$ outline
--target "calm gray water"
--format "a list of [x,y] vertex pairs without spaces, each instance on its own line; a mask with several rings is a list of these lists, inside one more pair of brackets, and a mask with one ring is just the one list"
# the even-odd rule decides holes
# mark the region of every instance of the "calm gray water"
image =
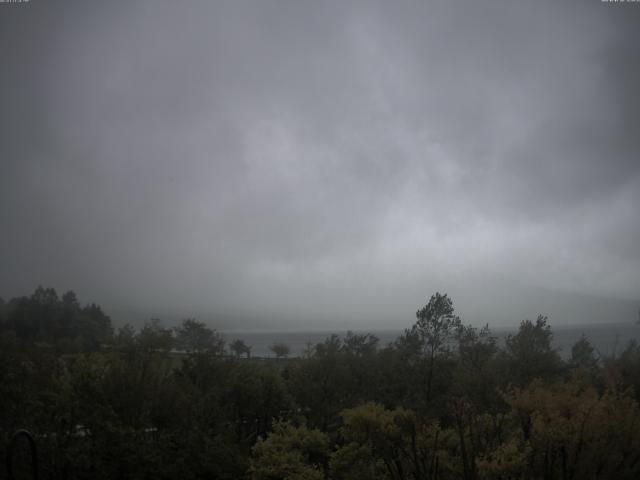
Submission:
[[[601,355],[608,355],[619,354],[633,338],[640,341],[640,325],[631,323],[614,323],[610,324],[601,324],[552,327],[554,345],[564,358],[570,356],[572,346],[584,334]],[[273,353],[269,350],[269,346],[276,342],[285,343],[291,348],[291,356],[299,356],[304,350],[309,342],[314,344],[322,341],[333,333],[344,336],[347,331],[223,331],[226,342],[230,342],[236,339],[243,339],[252,349],[252,355],[258,357],[274,357]],[[403,332],[399,330],[373,330],[365,333],[372,333],[379,337],[381,347],[393,341]],[[506,335],[516,333],[518,327],[510,328],[492,328],[493,334],[499,338],[499,342],[503,342]],[[362,330],[356,333],[364,333]]]

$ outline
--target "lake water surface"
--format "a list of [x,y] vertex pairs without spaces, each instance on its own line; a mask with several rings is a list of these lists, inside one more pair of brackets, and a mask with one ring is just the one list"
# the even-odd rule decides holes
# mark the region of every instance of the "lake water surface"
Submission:
[[[562,326],[552,327],[554,345],[565,358],[571,356],[571,346],[583,336],[587,337],[591,343],[601,355],[608,355],[619,354],[627,345],[630,340],[634,339],[640,342],[640,325],[632,323],[612,323],[604,324]],[[269,350],[269,346],[276,342],[285,343],[291,348],[291,356],[299,356],[307,347],[308,343],[314,344],[322,341],[333,333],[344,336],[347,331],[241,331],[223,331],[226,341],[230,342],[236,339],[243,339],[252,349],[252,355],[258,357],[274,357],[273,353]],[[371,333],[379,337],[381,347],[393,341],[403,332],[399,330],[373,330],[366,332],[357,330],[356,333]],[[492,329],[493,334],[499,339],[499,343],[503,343],[506,336],[517,332],[517,327],[509,328],[501,327]]]

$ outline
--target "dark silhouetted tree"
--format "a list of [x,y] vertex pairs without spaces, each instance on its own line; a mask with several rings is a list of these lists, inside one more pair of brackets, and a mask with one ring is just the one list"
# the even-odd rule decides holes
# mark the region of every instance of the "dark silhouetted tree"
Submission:
[[280,359],[281,358],[286,358],[290,353],[291,351],[290,346],[284,343],[278,342],[269,346],[269,349],[275,354],[276,358]]
[[598,366],[598,360],[594,348],[586,337],[584,335],[572,346],[571,355],[570,366],[574,368],[579,368],[594,372]]
[[426,370],[425,394],[427,403],[431,400],[434,374],[438,357],[449,354],[457,332],[461,325],[460,319],[454,312],[453,302],[447,295],[436,292],[424,307],[416,312],[417,320],[410,332],[419,339],[427,363]]
[[147,321],[136,337],[136,343],[143,350],[149,352],[169,352],[174,346],[173,330],[163,327],[161,321],[155,317]]
[[175,329],[176,335],[176,344],[178,348],[190,352],[196,352],[211,351],[222,355],[224,348],[224,340],[216,331],[209,328],[202,322],[192,319],[184,319],[180,326]]
[[510,380],[517,385],[525,386],[535,378],[556,378],[562,371],[562,362],[559,355],[552,345],[552,332],[545,316],[539,315],[535,322],[525,320],[521,322],[518,333],[514,335],[508,335],[505,341],[508,373]]
[[230,349],[238,358],[245,354],[250,359],[251,353],[251,349],[242,339],[236,339],[229,344]]

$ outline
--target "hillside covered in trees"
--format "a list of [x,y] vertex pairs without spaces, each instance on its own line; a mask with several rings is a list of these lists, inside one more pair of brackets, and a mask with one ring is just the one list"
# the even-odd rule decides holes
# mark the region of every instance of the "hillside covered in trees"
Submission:
[[[348,480],[640,478],[640,347],[632,342],[616,357],[600,358],[585,337],[574,345],[570,359],[564,361],[552,347],[552,331],[545,317],[522,321],[518,332],[499,343],[488,328],[474,329],[457,317],[450,297],[436,293],[416,314],[416,319],[395,342],[383,346],[373,334],[332,335],[308,349],[302,357],[268,361],[250,358],[250,351],[240,338],[227,345],[221,335],[195,319],[186,319],[176,329],[165,328],[159,320],[150,320],[139,330],[126,326],[114,331],[109,317],[96,304],[82,306],[72,291],[59,297],[53,289],[38,288],[33,295],[0,302],[0,432],[5,443],[17,429],[27,428],[37,441],[40,479],[163,479]],[[16,467],[28,470],[28,458]]]

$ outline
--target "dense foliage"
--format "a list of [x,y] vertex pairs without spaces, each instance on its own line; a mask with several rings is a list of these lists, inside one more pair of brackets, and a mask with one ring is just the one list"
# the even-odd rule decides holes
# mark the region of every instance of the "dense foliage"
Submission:
[[110,320],[97,305],[81,306],[72,291],[59,298],[53,289],[38,288],[33,295],[0,302],[0,433],[6,442],[19,427],[34,432],[39,448],[41,479],[252,479],[256,480],[523,479],[640,478],[640,347],[633,342],[617,358],[599,358],[586,337],[575,343],[570,360],[563,360],[552,347],[552,332],[545,317],[522,321],[519,331],[500,344],[487,328],[479,330],[462,323],[449,296],[436,293],[416,315],[416,322],[392,344],[382,346],[374,335],[350,333],[343,338],[334,335],[308,349],[301,358],[287,358],[288,346],[279,343],[272,346],[279,360],[251,359],[249,346],[237,338],[227,350],[221,336],[196,319],[185,319],[177,329],[166,328],[155,318],[138,330],[126,325],[114,333]]

